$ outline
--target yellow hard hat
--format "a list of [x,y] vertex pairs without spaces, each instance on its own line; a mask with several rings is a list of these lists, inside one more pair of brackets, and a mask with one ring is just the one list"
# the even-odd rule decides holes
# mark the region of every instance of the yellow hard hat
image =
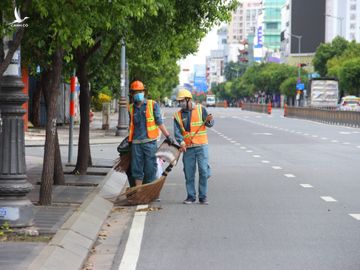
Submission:
[[190,91],[186,89],[180,89],[178,92],[177,98],[175,98],[179,101],[182,100],[186,98],[188,98],[192,99],[192,95]]

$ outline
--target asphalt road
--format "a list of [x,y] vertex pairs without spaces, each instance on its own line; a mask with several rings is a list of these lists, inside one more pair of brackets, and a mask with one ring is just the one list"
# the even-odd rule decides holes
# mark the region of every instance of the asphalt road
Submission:
[[[181,203],[186,197],[181,161],[168,177],[161,194],[161,202],[154,205],[162,209],[145,213],[143,231],[137,241],[141,241],[140,250],[131,259],[137,258],[136,270],[230,269],[253,270],[271,269],[298,270],[360,269],[360,180],[359,176],[360,152],[360,129],[326,125],[297,119],[282,118],[281,111],[274,110],[272,116],[233,109],[214,108],[209,110],[215,117],[215,126],[208,132],[212,176],[209,181],[209,205],[185,205]],[[122,240],[112,269],[133,269],[118,266],[123,262],[127,246],[134,231],[129,230],[136,225],[128,224],[127,233],[128,239]],[[165,109],[166,123],[172,131],[171,113],[175,109]],[[131,242],[130,247],[137,246]]]

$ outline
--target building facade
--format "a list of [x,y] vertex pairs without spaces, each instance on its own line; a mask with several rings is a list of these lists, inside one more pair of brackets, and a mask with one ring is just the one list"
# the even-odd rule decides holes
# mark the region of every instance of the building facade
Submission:
[[282,8],[282,13],[281,52],[281,62],[296,65],[302,63],[309,67],[311,64],[312,58],[316,51],[316,50],[321,43],[325,42],[326,0],[319,0],[315,1],[309,0],[287,0]]

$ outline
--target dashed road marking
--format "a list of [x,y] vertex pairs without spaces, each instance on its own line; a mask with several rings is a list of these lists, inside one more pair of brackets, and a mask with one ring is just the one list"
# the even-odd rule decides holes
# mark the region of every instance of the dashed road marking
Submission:
[[242,149],[244,150],[247,149],[247,148],[243,146],[239,148]]
[[360,221],[360,214],[349,214],[350,216],[359,221]]
[[271,167],[275,170],[281,170],[283,168],[279,166],[273,166]]
[[250,150],[245,151],[248,153],[252,153],[254,151]]
[[236,143],[236,141],[229,141],[232,143]]
[[267,164],[271,162],[267,160],[266,160],[262,160],[261,162],[265,164]]
[[319,136],[317,135],[312,135],[313,138],[317,138]]
[[304,188],[313,188],[313,186],[309,184],[300,184],[300,186],[302,186]]
[[262,156],[258,155],[253,155],[254,158],[260,158]]
[[291,174],[284,174],[285,177],[290,178],[295,178],[295,175]]
[[336,143],[340,141],[337,140],[333,140],[330,142]]
[[336,202],[338,201],[333,198],[329,196],[321,196],[320,198],[327,202]]
[[329,138],[324,137],[320,138],[323,140],[327,140]]
[[235,145],[240,146],[242,144],[238,143],[235,143]]

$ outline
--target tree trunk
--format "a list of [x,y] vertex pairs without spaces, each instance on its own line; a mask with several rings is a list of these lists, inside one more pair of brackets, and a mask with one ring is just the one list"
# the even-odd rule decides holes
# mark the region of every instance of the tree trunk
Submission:
[[52,201],[52,187],[54,175],[55,150],[56,134],[56,116],[57,92],[58,91],[61,78],[61,74],[63,59],[63,49],[57,49],[53,55],[52,66],[51,70],[49,72],[49,79],[47,84],[48,86],[44,92],[44,95],[48,96],[47,103],[47,112],[46,135],[43,169],[41,183],[39,204],[43,205],[50,205]]
[[89,121],[90,103],[89,82],[87,74],[86,61],[82,58],[78,59],[77,68],[77,75],[79,80],[80,86],[80,118],[81,116],[80,125],[77,161],[74,173],[78,173],[82,175],[87,173],[88,166],[92,165],[90,146],[89,139]]
[[60,149],[58,135],[57,131],[56,130],[55,146],[55,150],[54,173],[54,185],[65,185],[65,179],[64,175],[62,162]]
[[32,110],[31,121],[35,128],[40,126],[40,112],[41,98],[44,87],[44,80],[42,75],[39,84],[38,82],[33,97]]
[[[53,177],[54,182],[52,182],[56,185],[65,185],[65,180],[64,176],[60,149],[58,135],[57,129],[56,128],[55,141],[55,146],[54,167],[54,179]],[[51,81],[47,73],[44,73],[42,77],[41,84],[43,89],[45,89],[47,81]],[[49,103],[49,102],[51,98],[50,96],[50,92],[48,91],[43,91],[46,105],[47,108]],[[59,84],[56,90],[56,95],[59,88]],[[55,110],[56,112],[56,107]]]

